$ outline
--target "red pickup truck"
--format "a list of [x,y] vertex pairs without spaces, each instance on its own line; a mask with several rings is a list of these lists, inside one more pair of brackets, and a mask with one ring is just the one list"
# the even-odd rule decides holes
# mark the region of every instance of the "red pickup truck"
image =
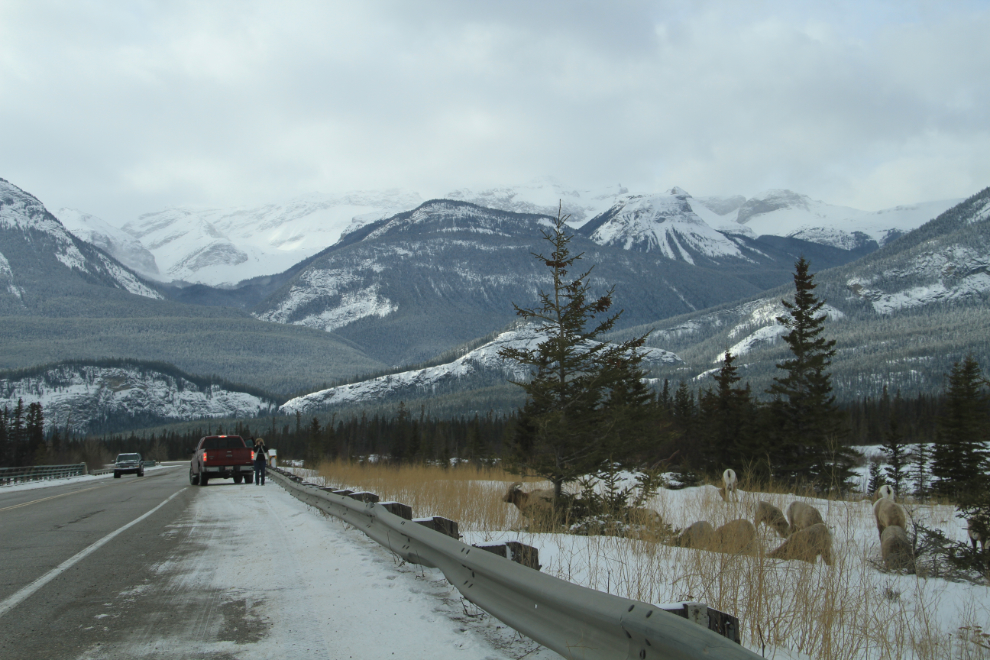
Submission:
[[251,484],[253,480],[254,451],[248,447],[243,438],[237,435],[214,435],[201,438],[195,450],[191,461],[189,477],[191,485],[206,486],[211,479],[233,478],[235,484],[246,483]]

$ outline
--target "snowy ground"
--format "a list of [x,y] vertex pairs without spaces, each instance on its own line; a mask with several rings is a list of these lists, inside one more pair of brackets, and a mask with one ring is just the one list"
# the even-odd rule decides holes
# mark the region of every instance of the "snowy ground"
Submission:
[[[601,591],[656,604],[696,599],[739,617],[746,647],[761,652],[760,636],[765,637],[767,658],[844,658],[862,660],[877,658],[990,658],[990,651],[964,638],[966,625],[990,629],[990,587],[883,570],[871,499],[841,502],[768,493],[741,493],[741,502],[726,504],[712,485],[678,490],[661,490],[649,504],[671,525],[680,529],[698,520],[707,520],[717,527],[736,518],[752,519],[758,500],[767,500],[785,511],[792,501],[801,500],[818,507],[831,531],[836,561],[833,566],[755,557],[732,556],[612,537],[527,533],[521,519],[508,530],[482,529],[468,521],[460,521],[464,543],[516,540],[538,548],[543,572]],[[912,519],[926,526],[941,529],[952,539],[966,541],[966,524],[950,506],[904,505]],[[765,551],[771,551],[783,542],[764,527],[760,538]],[[500,499],[506,485],[500,482],[484,482],[492,497]],[[442,511],[416,511],[415,515],[445,515]]]
[[[303,504],[274,483],[235,487],[224,482],[198,491],[189,508],[165,534],[189,533],[181,551],[154,568],[159,577],[129,597],[163,599],[154,610],[161,612],[130,634],[126,642],[96,649],[85,657],[99,660],[112,658],[207,657],[248,659],[277,658],[377,659],[382,658],[501,660],[521,657],[543,659],[559,657],[517,634],[463,601],[438,571],[404,564],[362,533]],[[164,636],[161,631],[167,613],[189,618],[188,626]],[[243,628],[251,630],[249,643],[244,643]]]

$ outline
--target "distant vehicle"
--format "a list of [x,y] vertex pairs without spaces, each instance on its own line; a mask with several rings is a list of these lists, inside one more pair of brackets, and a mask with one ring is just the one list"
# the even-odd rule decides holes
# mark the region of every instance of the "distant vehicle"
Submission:
[[190,484],[195,485],[206,486],[211,479],[232,478],[235,484],[246,483],[253,483],[253,473],[254,451],[249,448],[241,436],[235,435],[214,435],[201,438],[197,446],[193,451],[189,474]]
[[124,453],[117,456],[114,463],[114,478],[120,478],[122,474],[129,473],[135,473],[139,477],[144,477],[144,469],[141,455],[137,453]]

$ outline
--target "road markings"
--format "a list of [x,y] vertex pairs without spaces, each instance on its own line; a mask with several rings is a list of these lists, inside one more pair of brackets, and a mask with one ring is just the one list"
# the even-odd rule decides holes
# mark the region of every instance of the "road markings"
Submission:
[[108,485],[101,485],[61,494],[48,497],[2,508],[0,508],[0,512],[15,509],[33,504],[75,494],[80,493],[99,488],[104,488]]
[[188,487],[184,487],[173,494],[154,508],[127,524],[110,533],[62,563],[39,578],[22,588],[0,603],[0,618],[13,608],[65,571],[107,543],[118,535],[150,516],[168,503]]

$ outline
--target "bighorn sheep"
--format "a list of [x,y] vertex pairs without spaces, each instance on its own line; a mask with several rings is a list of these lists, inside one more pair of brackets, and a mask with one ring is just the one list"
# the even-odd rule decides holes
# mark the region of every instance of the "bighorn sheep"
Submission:
[[767,556],[771,558],[790,560],[799,560],[815,564],[817,556],[821,556],[824,563],[831,566],[833,561],[831,549],[831,534],[824,523],[818,523],[796,531],[782,544]]
[[756,527],[747,519],[737,519],[729,522],[714,531],[709,549],[713,551],[731,554],[754,554],[757,550],[757,541]]
[[894,491],[891,485],[885,484],[877,488],[876,495],[878,499],[885,499],[894,500]]
[[554,491],[549,489],[526,492],[521,490],[522,482],[516,482],[510,485],[503,501],[515,505],[520,511],[522,515],[531,518],[543,514],[549,513],[553,509]]
[[976,551],[978,542],[979,543],[981,551],[986,552],[986,538],[978,531],[973,529],[973,520],[967,520],[968,526],[967,533],[973,546],[973,550]]
[[682,548],[703,549],[708,549],[711,545],[713,536],[715,531],[712,525],[706,521],[698,521],[684,529],[675,539],[675,545]]
[[897,526],[906,529],[907,516],[903,507],[896,503],[892,499],[882,498],[876,501],[874,505],[874,511],[878,532],[882,542],[884,530],[889,526]]
[[738,501],[737,482],[738,482],[736,474],[731,468],[724,470],[722,477],[724,486],[718,489],[723,500],[727,502],[734,501]]
[[789,536],[803,529],[809,528],[817,524],[824,523],[823,519],[820,513],[814,506],[799,501],[795,501],[790,504],[787,514],[790,522],[788,534]]
[[913,562],[913,553],[911,544],[903,527],[896,525],[888,525],[881,534],[881,547],[884,564],[888,570],[909,568]]
[[758,528],[761,524],[765,524],[775,530],[781,538],[787,538],[789,529],[789,524],[782,511],[774,505],[764,501],[759,501],[757,509],[754,518],[754,525]]

